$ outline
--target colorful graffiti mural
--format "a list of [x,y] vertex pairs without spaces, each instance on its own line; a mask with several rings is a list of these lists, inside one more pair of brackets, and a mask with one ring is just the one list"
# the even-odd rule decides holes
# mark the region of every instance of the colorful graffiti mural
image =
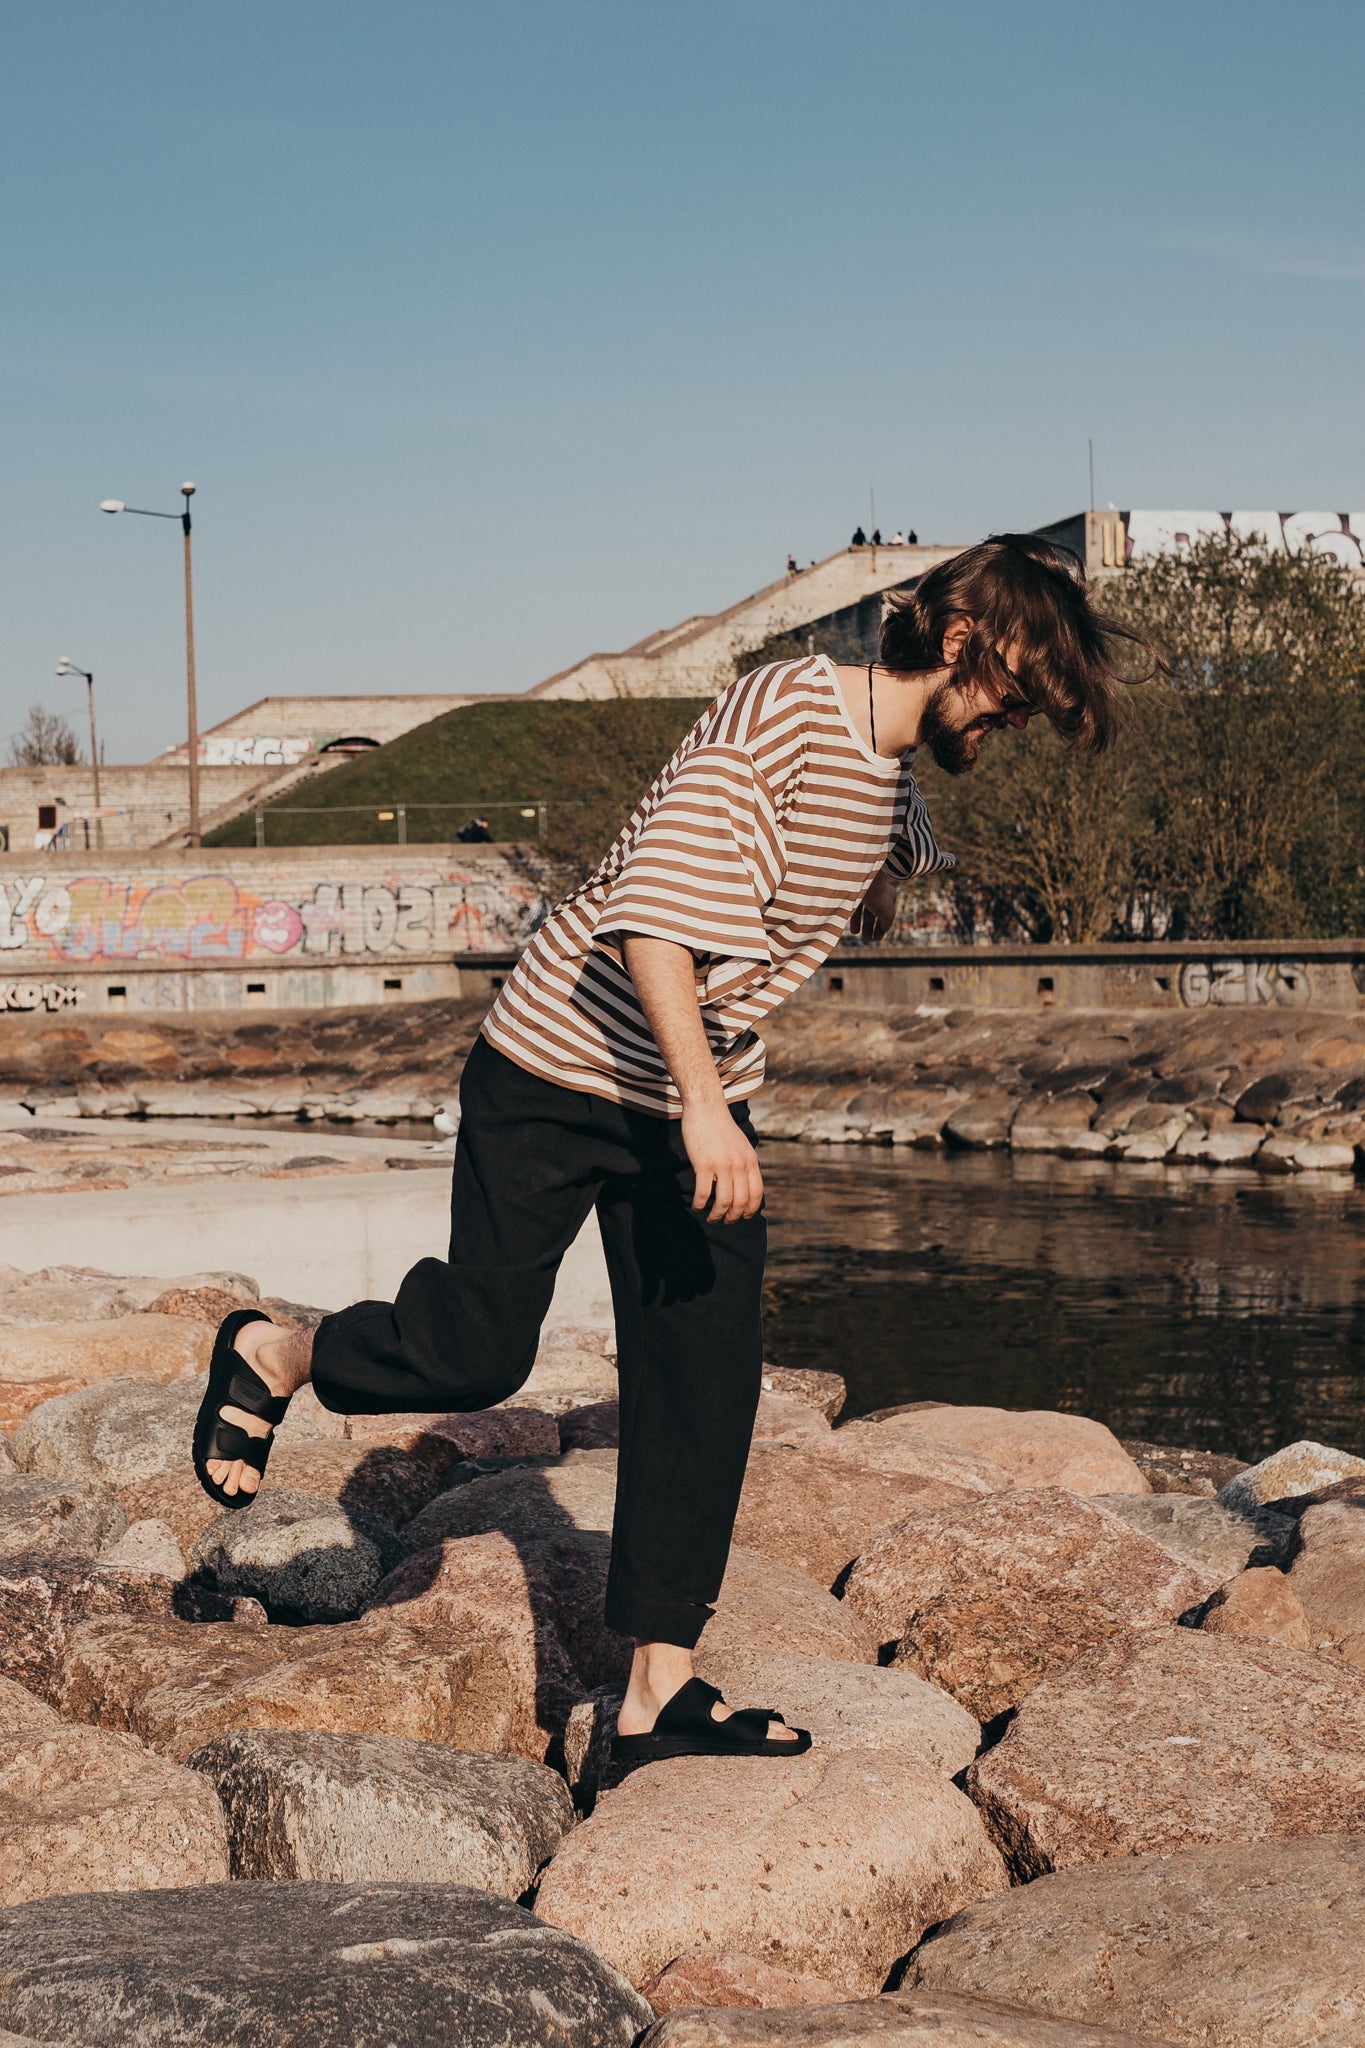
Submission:
[[1313,997],[1306,965],[1293,960],[1220,959],[1187,962],[1181,967],[1178,992],[1186,1007],[1276,1005],[1299,1007],[1307,1006]]
[[192,965],[231,963],[266,956],[303,962],[333,958],[403,957],[499,952],[522,946],[547,912],[547,900],[534,884],[509,873],[507,877],[457,873],[433,882],[321,880],[279,894],[252,889],[228,874],[208,873],[160,881],[89,875],[68,880],[40,873],[0,883],[0,955],[19,953],[69,965],[115,965],[141,960]]

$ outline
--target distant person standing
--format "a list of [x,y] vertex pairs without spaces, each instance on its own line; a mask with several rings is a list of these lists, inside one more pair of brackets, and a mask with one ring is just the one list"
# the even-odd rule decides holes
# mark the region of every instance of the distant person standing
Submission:
[[915,529],[911,528],[907,535],[907,545],[918,545],[918,538]]
[[850,545],[854,547],[861,547],[867,544],[865,532],[860,525],[855,528]]
[[879,529],[874,528],[871,537],[871,544],[874,548],[882,545],[882,538]]
[[798,565],[795,556],[789,552],[786,565],[786,572],[789,577],[798,573]]

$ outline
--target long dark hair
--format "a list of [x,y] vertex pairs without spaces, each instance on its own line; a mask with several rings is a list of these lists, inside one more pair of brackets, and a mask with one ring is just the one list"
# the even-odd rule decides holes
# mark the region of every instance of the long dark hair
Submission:
[[[961,688],[977,678],[1011,686],[1000,649],[1008,646],[1019,689],[1071,746],[1101,752],[1115,736],[1123,688],[1158,673],[1162,666],[1144,636],[1094,608],[1088,595],[1083,566],[1073,553],[1029,534],[1001,534],[970,547],[926,573],[911,590],[892,592],[880,633],[879,658],[884,667],[905,672],[925,672],[943,667],[943,636],[953,618],[971,618],[973,627],[952,669],[950,680]],[[1139,649],[1151,658],[1147,666],[1135,673],[1120,657]]]

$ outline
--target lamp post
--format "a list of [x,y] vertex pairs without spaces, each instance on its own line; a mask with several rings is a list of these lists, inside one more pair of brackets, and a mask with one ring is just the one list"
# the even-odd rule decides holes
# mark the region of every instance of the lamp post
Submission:
[[105,513],[129,512],[135,515],[180,520],[183,533],[186,640],[189,813],[188,845],[196,847],[200,844],[199,764],[192,583],[190,498],[194,495],[196,487],[191,481],[181,485],[184,507],[180,514],[135,508],[116,500],[102,501],[100,508]]
[[96,842],[98,850],[103,850],[103,822],[101,814],[100,772],[96,730],[92,672],[85,671],[67,657],[61,657],[55,672],[58,677],[77,675],[83,677],[87,686],[94,801],[96,816]]

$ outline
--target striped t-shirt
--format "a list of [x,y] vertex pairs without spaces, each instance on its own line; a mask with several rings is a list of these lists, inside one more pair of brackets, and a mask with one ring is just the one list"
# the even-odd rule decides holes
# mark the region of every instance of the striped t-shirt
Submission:
[[684,738],[589,881],[563,900],[532,940],[485,1020],[482,1034],[502,1053],[539,1077],[652,1113],[678,1116],[682,1105],[634,991],[620,948],[628,933],[652,936],[686,946],[694,955],[701,1014],[727,1100],[743,1100],[762,1084],[765,1050],[755,1026],[824,962],[883,864],[900,879],[921,876],[953,864],[937,845],[908,761],[874,754],[853,729],[830,661],[816,656],[757,669],[726,689]]

